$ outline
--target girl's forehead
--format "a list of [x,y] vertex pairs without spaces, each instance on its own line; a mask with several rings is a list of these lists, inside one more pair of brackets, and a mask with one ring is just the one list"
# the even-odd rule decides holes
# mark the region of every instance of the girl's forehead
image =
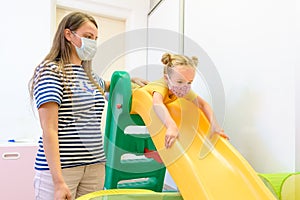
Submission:
[[189,79],[193,79],[195,75],[195,69],[193,67],[185,65],[177,65],[172,68],[172,71],[171,75],[175,77]]
[[183,70],[181,71],[187,70],[194,71],[195,69],[195,68],[189,65],[176,65],[171,69],[175,70],[179,70],[177,71]]

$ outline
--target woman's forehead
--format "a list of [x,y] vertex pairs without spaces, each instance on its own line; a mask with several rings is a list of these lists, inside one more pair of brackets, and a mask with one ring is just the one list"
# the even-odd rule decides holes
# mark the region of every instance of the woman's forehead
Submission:
[[96,36],[98,35],[98,30],[94,23],[90,22],[92,21],[88,21],[84,23],[77,29],[77,32],[88,33],[90,33]]

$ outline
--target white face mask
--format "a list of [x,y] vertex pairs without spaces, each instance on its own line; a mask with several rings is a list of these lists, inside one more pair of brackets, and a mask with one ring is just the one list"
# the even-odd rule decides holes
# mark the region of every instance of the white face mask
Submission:
[[97,49],[97,41],[95,40],[90,39],[78,36],[75,32],[72,33],[81,39],[81,47],[76,47],[78,46],[74,45],[76,49],[78,56],[81,60],[88,61],[92,60],[96,53]]

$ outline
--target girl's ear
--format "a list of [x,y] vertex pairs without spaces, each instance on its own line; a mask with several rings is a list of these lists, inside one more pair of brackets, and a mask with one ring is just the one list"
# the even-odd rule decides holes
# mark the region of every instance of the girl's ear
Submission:
[[70,42],[72,37],[72,33],[70,29],[65,29],[64,32],[64,37]]
[[165,82],[168,82],[168,77],[167,73],[164,73],[164,78]]

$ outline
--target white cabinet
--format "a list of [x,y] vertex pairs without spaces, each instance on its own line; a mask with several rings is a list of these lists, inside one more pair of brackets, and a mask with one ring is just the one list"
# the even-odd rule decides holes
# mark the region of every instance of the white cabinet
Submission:
[[35,157],[37,150],[37,145],[20,144],[23,145],[12,143],[14,144],[0,144],[0,192],[0,199],[4,199],[17,200],[21,199],[28,200],[34,200],[34,189],[33,185],[34,171],[34,163]]

